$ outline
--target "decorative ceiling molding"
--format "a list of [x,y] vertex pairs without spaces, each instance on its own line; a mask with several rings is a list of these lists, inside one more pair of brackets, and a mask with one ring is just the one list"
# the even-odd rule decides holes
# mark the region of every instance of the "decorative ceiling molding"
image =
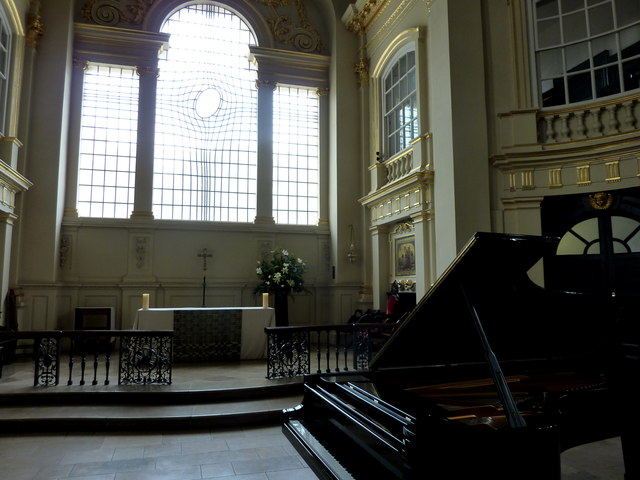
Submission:
[[139,25],[143,22],[145,15],[155,0],[88,0],[82,9],[81,14],[84,19],[91,23],[106,26],[115,26],[121,24]]
[[[292,45],[298,50],[306,53],[319,52],[322,50],[323,46],[318,30],[310,23],[303,0],[255,0],[259,3],[267,7],[271,10],[273,17],[267,19],[268,23],[277,42],[286,45]],[[292,19],[291,10],[294,8],[297,14],[297,24]],[[288,7],[289,12],[278,10]]]
[[358,34],[364,33],[373,21],[382,11],[388,4],[390,0],[359,0],[354,4],[350,4],[342,19],[347,29],[353,33]]

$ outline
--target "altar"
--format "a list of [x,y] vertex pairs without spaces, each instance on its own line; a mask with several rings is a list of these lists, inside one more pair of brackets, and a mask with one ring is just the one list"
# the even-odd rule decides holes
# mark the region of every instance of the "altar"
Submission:
[[133,327],[134,330],[174,330],[173,361],[202,362],[228,360],[263,359],[266,354],[266,335],[263,328],[275,325],[275,316],[273,308],[251,307],[189,308],[160,308],[138,309]]

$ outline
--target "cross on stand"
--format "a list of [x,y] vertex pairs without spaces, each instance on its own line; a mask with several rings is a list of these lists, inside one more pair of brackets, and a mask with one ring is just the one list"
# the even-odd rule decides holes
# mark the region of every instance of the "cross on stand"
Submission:
[[205,248],[196,256],[203,258],[203,273],[202,296],[202,307],[206,306],[205,298],[206,290],[206,278],[207,262],[207,258],[213,255],[208,253],[207,248]]

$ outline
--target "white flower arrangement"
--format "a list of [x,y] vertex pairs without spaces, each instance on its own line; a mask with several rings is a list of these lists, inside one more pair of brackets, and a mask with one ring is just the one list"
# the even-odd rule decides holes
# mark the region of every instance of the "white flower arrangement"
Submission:
[[306,264],[302,259],[292,254],[287,250],[278,248],[270,251],[269,256],[258,262],[258,266],[256,272],[260,281],[259,285],[255,289],[256,293],[289,294],[292,292],[306,292],[307,290],[304,286],[303,274],[306,270]]

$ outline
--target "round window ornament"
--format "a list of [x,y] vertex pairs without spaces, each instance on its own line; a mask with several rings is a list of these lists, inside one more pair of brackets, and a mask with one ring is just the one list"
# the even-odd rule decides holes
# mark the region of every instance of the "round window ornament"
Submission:
[[208,118],[214,115],[219,109],[222,102],[222,98],[218,90],[211,88],[202,91],[197,97],[195,101],[195,108],[196,114],[202,118]]

